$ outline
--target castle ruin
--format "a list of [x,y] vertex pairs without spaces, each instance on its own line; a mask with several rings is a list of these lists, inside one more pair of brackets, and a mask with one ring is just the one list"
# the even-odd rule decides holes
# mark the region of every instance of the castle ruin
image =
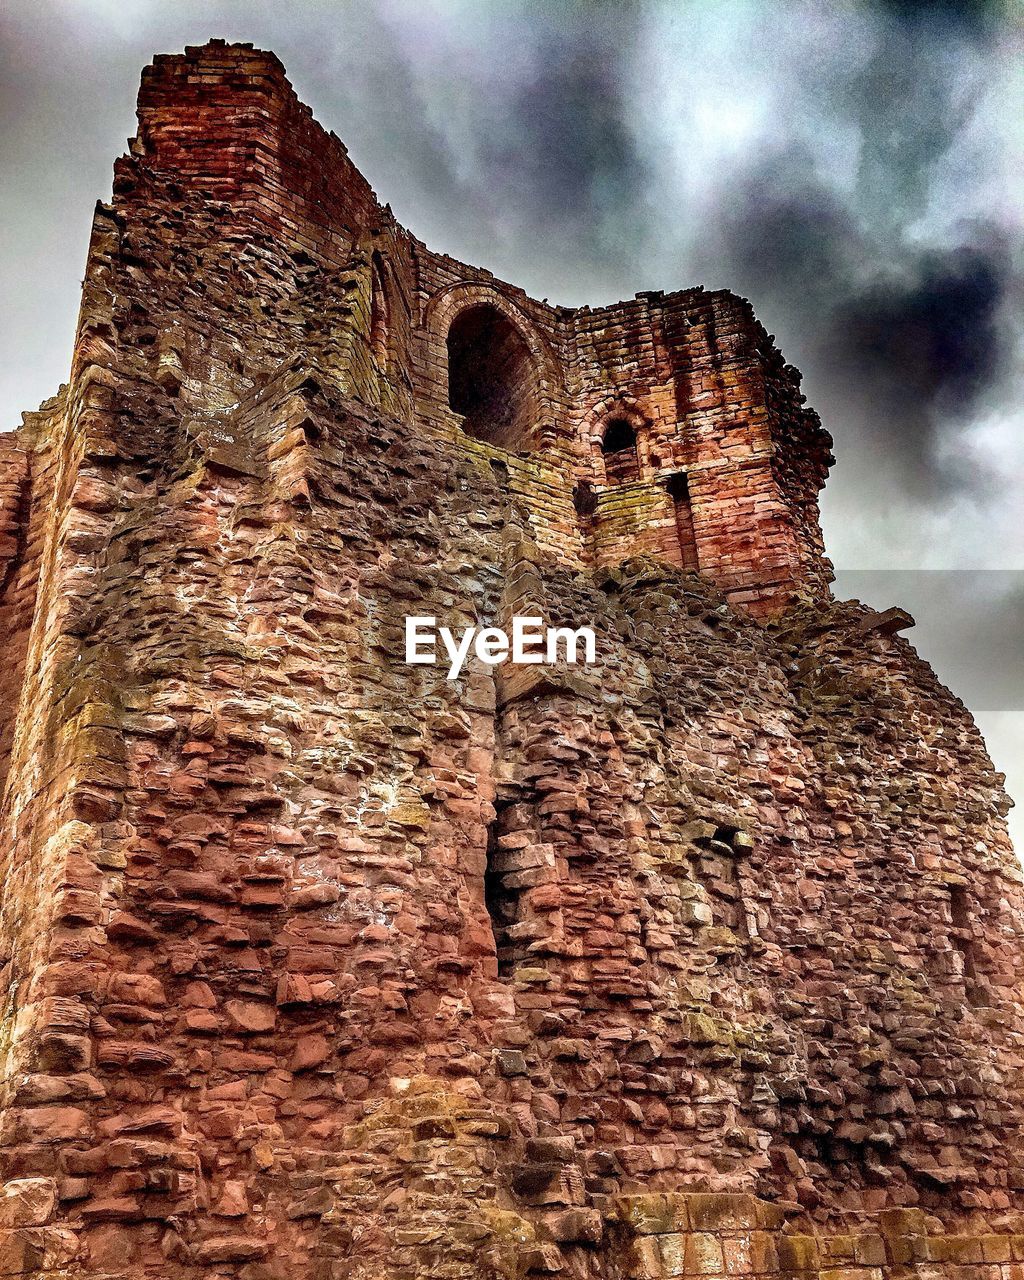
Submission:
[[[1023,1280],[1022,878],[1004,823],[1009,803],[969,714],[900,635],[910,618],[832,599],[817,513],[832,443],[747,302],[725,291],[654,292],[601,309],[555,307],[423,245],[382,206],[341,145],[298,100],[274,55],[214,40],[146,68],[130,153],[116,162],[112,203],[97,206],[69,383],[0,442],[0,740],[3,1014],[0,1023],[0,1275],[40,1280],[465,1280],[546,1276],[600,1280]],[[404,619],[416,613],[464,628],[528,614],[598,633],[596,665],[466,667],[458,679],[401,660]]]

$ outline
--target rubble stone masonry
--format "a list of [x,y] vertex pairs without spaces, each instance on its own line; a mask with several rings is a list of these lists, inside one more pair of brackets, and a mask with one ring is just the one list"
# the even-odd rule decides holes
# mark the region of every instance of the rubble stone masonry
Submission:
[[[498,1277],[1018,1280],[1024,1277],[1021,876],[1003,821],[1009,803],[970,716],[900,635],[908,616],[832,600],[816,512],[831,442],[745,300],[696,288],[595,309],[551,307],[477,269],[433,253],[401,226],[294,94],[273,54],[218,42],[160,58],[143,74],[137,138],[115,168],[113,202],[97,206],[69,384],[0,443],[0,731],[2,932],[0,1276],[101,1280],[355,1280]],[[598,663],[574,667],[406,666],[404,620],[414,613],[458,629],[528,615],[597,631]]]

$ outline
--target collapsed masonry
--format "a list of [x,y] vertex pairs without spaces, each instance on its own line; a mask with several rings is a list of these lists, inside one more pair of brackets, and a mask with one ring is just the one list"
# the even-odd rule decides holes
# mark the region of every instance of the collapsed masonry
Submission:
[[[532,1275],[867,1280],[901,1276],[1015,1280],[1023,1275],[1021,880],[1003,822],[1008,802],[969,715],[897,633],[909,619],[831,600],[816,511],[831,443],[744,300],[695,288],[594,310],[544,306],[481,271],[430,252],[383,209],[338,142],[299,104],[273,55],[216,42],[157,60],[143,75],[138,136],[116,166],[113,203],[97,207],[70,383],[0,443],[0,768],[4,873],[0,1275],[341,1280]],[[468,668],[460,679],[401,661],[404,617],[415,612],[460,627],[536,612],[553,625],[594,625],[601,643],[595,668]]]

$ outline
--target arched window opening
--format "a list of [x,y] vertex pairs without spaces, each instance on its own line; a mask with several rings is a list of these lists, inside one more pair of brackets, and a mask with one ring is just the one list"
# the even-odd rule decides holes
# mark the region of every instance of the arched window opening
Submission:
[[390,310],[384,265],[380,252],[374,251],[371,261],[371,297],[370,348],[371,354],[379,369],[386,370],[388,362],[388,347],[390,323]]
[[602,451],[604,458],[606,479],[608,483],[623,483],[637,480],[641,477],[636,442],[636,433],[631,424],[624,418],[615,418],[608,422],[602,440]]
[[538,418],[537,382],[533,359],[525,340],[515,325],[496,308],[488,304],[479,304],[463,310],[452,323],[447,338],[450,408],[464,417],[463,429],[473,437],[504,448],[521,450],[531,448]]
[[680,566],[684,569],[695,572],[699,570],[699,565],[688,479],[685,473],[679,472],[668,478],[667,489],[670,497],[672,497]]

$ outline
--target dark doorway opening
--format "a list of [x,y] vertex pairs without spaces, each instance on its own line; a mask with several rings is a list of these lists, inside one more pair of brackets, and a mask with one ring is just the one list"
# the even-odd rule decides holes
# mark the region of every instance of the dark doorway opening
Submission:
[[463,429],[473,437],[510,450],[531,449],[538,425],[538,409],[534,363],[525,339],[512,322],[493,306],[479,303],[462,311],[452,323],[447,339],[448,357],[449,403],[452,410],[464,417]]

